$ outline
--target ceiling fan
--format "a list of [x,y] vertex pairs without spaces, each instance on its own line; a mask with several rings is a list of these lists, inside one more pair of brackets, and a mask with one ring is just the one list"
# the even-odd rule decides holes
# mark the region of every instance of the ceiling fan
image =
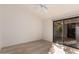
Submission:
[[37,12],[40,12],[42,14],[47,14],[48,12],[48,8],[46,4],[37,4],[33,5],[33,7],[36,11],[37,9]]
[[47,9],[48,9],[46,5],[47,4],[39,4],[40,7],[42,12],[46,14],[47,13]]
[[40,4],[40,7],[46,9],[48,9],[46,5],[44,4]]

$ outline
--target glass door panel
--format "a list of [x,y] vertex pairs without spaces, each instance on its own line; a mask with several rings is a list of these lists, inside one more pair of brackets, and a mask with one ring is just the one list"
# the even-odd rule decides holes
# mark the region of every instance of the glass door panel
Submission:
[[74,48],[78,48],[79,50],[79,18],[75,18],[74,19],[70,18],[70,19],[65,20],[67,19],[63,20],[58,21],[60,20],[56,21],[54,21],[53,24],[53,41],[54,43],[63,44]]
[[53,26],[54,30],[53,28],[54,36],[53,42],[56,43],[62,44],[63,43],[62,36],[62,29],[63,25],[62,27],[62,21],[55,21],[53,24]]
[[64,32],[63,36],[64,34],[64,40],[63,44],[68,46],[77,48],[76,45],[77,42],[76,37],[76,23],[66,23],[68,24],[64,24],[64,30],[63,28]]

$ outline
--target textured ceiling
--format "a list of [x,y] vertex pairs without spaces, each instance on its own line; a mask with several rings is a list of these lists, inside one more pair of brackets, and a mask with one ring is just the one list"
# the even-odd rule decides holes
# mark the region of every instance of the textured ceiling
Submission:
[[56,20],[57,19],[68,18],[69,17],[78,16],[79,14],[79,5],[75,4],[52,4],[46,5],[47,9],[46,9],[42,7],[41,9],[41,6],[37,4],[38,5],[28,5],[29,9],[31,9],[31,11],[32,11],[44,19],[48,19],[48,18]]
[[0,5],[1,6],[6,6],[4,8],[8,9],[6,8],[9,7],[15,8],[13,7],[18,8],[20,8],[27,11],[28,9],[28,12],[32,12],[30,13],[42,19],[51,19],[56,20],[64,18],[67,18],[75,16],[79,16],[79,4],[48,4],[44,5],[47,7],[45,8],[41,7],[43,8],[41,8],[40,4],[24,4],[16,5],[18,4],[14,5],[16,4],[12,5],[7,5],[9,4],[5,5]]

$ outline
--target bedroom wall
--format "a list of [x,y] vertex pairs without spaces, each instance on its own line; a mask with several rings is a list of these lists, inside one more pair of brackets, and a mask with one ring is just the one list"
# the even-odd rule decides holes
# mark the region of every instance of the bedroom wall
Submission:
[[1,18],[0,21],[0,50],[1,48],[1,38],[2,40],[1,33]]
[[47,19],[43,21],[43,39],[48,41],[51,42],[53,41],[53,21],[51,19]]
[[2,34],[2,43],[3,47],[4,47],[17,44],[22,43],[28,42],[36,40],[38,40],[42,39],[42,22],[39,17],[36,16],[29,11],[28,8],[22,5],[2,5],[3,6],[3,10],[4,12],[3,13],[4,15],[3,22],[2,26],[3,25],[2,31],[3,29]]
[[2,12],[3,14],[2,8],[0,5],[0,51],[2,47],[2,21],[3,15]]

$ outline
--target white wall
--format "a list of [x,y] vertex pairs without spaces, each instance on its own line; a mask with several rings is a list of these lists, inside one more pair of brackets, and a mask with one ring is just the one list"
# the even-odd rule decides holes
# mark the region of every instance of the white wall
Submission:
[[3,22],[2,26],[3,25],[2,31],[3,29],[2,34],[2,41],[3,47],[17,44],[31,41],[42,39],[42,22],[39,17],[36,16],[29,11],[28,8],[24,7],[26,6],[20,5],[21,6],[17,5],[3,5],[3,10],[4,12],[3,13],[4,15]]
[[[0,19],[0,50],[1,48],[1,17]],[[1,13],[1,9],[0,11]],[[0,16],[1,16],[1,15],[0,14]]]
[[44,20],[43,23],[43,39],[48,41],[51,42],[53,41],[53,21],[50,19],[46,19],[48,20]]
[[2,44],[1,46],[2,40],[2,20],[3,16],[2,11],[3,13],[2,8],[0,5],[0,50],[2,48]]
[[[1,23],[2,19],[1,18],[1,14],[0,15],[0,50],[2,46],[1,45],[2,35],[1,34],[2,28],[1,24],[2,25]],[[0,14],[1,12],[1,11],[0,9]]]
[[0,21],[0,50],[1,48],[1,39],[2,41],[1,32],[1,18]]

